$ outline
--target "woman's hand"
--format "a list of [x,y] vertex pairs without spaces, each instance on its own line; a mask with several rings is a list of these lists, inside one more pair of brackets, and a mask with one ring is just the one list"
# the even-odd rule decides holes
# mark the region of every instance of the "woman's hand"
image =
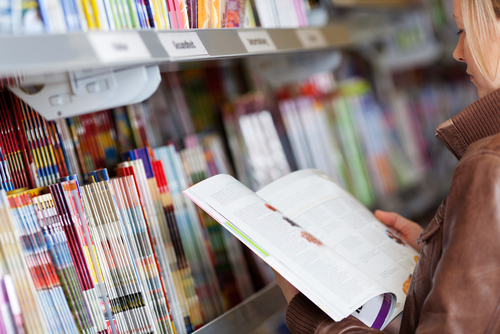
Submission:
[[277,283],[281,289],[288,303],[292,300],[294,296],[298,294],[300,292],[293,285],[286,280],[277,272],[273,269],[274,273],[275,274]]
[[398,234],[399,236],[413,248],[419,252],[423,245],[417,245],[416,241],[421,233],[422,233],[423,229],[420,225],[405,218],[396,213],[377,210],[375,213],[375,217]]

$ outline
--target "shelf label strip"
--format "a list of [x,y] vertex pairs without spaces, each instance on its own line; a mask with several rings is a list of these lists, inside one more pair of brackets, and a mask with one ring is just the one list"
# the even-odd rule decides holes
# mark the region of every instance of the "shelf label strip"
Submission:
[[248,52],[251,53],[259,52],[276,51],[277,48],[269,34],[267,30],[252,30],[250,31],[238,31],[238,35]]
[[103,63],[126,61],[132,61],[150,59],[152,56],[140,35],[137,32],[132,31],[128,32],[123,32],[89,33],[87,37],[98,59]]
[[321,30],[319,29],[297,29],[296,34],[301,43],[303,47],[307,49],[312,48],[321,48],[327,46],[327,42]]
[[172,58],[184,58],[202,56],[210,55],[196,32],[185,32],[175,33],[169,32],[171,33],[158,33],[158,37],[164,48],[168,54]]

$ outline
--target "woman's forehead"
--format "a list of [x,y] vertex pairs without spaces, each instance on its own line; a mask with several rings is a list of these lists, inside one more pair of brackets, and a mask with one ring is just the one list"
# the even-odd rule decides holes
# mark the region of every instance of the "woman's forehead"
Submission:
[[461,6],[461,0],[453,0],[453,16],[457,24],[459,24],[463,22]]

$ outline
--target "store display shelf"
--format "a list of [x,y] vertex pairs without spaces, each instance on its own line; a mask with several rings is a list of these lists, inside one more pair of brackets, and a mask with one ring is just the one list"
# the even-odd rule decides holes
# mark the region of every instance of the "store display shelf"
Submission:
[[402,53],[403,52],[385,55],[379,55],[375,60],[375,64],[381,68],[393,71],[403,71],[419,67],[427,66],[436,62],[440,59],[444,49],[442,46],[436,43],[429,43],[429,44],[417,49]]
[[134,30],[129,31],[76,33],[49,35],[21,36],[0,35],[0,78],[36,76],[91,69],[108,68],[114,69],[133,66],[156,65],[161,63],[211,59],[304,51],[342,47],[353,43],[348,27],[343,24],[334,24],[319,28],[277,29],[217,29],[176,31]]
[[419,0],[331,0],[331,3],[337,6],[344,7],[353,7],[358,8],[356,7],[377,8],[391,8],[393,7],[398,8],[410,6],[419,4]]
[[195,332],[194,334],[231,334],[235,333],[242,334],[247,334],[252,332],[268,319],[278,312],[282,311],[286,308],[287,303],[279,287],[276,283],[272,283],[253,295],[237,306]]
[[453,173],[451,170],[446,177],[429,174],[424,177],[421,181],[412,186],[400,191],[396,194],[383,199],[378,200],[372,208],[392,212],[396,212],[409,219],[414,219],[437,207],[447,195],[451,182]]

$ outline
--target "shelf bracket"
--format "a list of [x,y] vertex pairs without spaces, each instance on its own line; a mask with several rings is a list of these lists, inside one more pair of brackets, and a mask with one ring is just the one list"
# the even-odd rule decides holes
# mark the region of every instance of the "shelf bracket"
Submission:
[[56,80],[49,80],[37,91],[31,92],[25,87],[9,87],[11,91],[48,120],[71,117],[130,104],[139,103],[150,97],[157,89],[161,81],[159,66],[143,66],[120,69],[90,70],[74,72],[61,76]]
[[338,51],[327,50],[319,52],[312,53],[280,54],[272,55],[268,55],[246,59],[247,63],[252,71],[259,73],[271,86],[275,88],[305,79],[315,74],[327,71],[331,71],[340,67],[342,60],[342,54]]

